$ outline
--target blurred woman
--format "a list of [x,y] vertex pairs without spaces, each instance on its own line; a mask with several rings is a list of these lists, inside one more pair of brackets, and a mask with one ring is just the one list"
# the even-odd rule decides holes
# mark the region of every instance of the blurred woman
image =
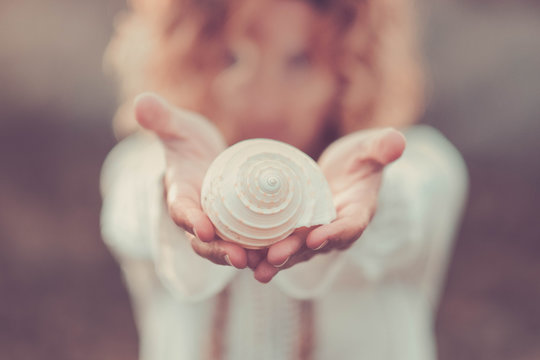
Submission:
[[[102,235],[120,261],[133,298],[141,340],[142,359],[433,359],[435,355],[432,336],[433,316],[450,245],[466,190],[465,170],[459,154],[437,131],[426,127],[412,126],[421,111],[422,83],[408,0],[263,0],[259,1],[235,0],[134,0],[130,12],[121,19],[106,56],[121,86],[121,104],[115,118],[115,132],[123,139],[107,158],[102,175],[103,206]],[[338,218],[330,224],[310,229],[302,229],[264,251],[248,250],[219,238],[200,206],[200,186],[208,165],[225,147],[247,138],[271,138],[289,143],[317,159],[333,193]]]

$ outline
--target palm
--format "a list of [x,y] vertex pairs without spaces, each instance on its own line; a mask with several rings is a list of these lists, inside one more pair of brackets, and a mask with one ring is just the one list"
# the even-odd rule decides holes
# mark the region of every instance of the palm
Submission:
[[320,226],[314,229],[303,229],[269,248],[266,261],[262,262],[256,270],[255,276],[261,281],[267,282],[281,269],[290,267],[300,262],[307,260],[321,252],[326,252],[334,249],[343,250],[352,245],[360,236],[369,223],[375,211],[382,174],[384,167],[398,158],[404,150],[405,144],[403,136],[397,131],[390,129],[361,131],[345,137],[337,141],[327,148],[319,160],[319,164],[328,181],[332,192],[337,213],[337,217],[332,223]]
[[203,213],[200,203],[200,192],[203,179],[208,167],[216,156],[225,149],[226,144],[221,134],[214,125],[200,115],[174,108],[156,95],[150,94],[142,94],[136,100],[135,110],[137,121],[145,128],[156,134],[164,147],[166,159],[166,170],[164,180],[164,185],[167,196],[167,202],[169,214],[176,224],[188,232],[190,236],[192,246],[198,254],[216,263],[221,264],[233,263],[236,267],[245,267],[248,258],[245,250],[233,244],[216,239],[214,228],[207,216]]

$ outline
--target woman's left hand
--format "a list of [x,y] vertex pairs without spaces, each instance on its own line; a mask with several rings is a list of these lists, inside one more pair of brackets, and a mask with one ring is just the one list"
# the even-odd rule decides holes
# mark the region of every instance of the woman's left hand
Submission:
[[312,228],[305,228],[299,229],[285,239],[271,246],[266,253],[266,257],[257,264],[254,271],[254,275],[257,280],[264,283],[269,282],[279,271],[293,266],[298,263],[308,260],[319,253],[324,253],[333,250],[344,250],[350,247],[361,235],[371,220],[376,210],[378,195],[384,167],[399,158],[405,149],[405,137],[398,131],[390,128],[361,131],[346,136],[334,142],[324,151],[319,160],[319,164],[330,186],[337,213],[337,217],[332,223]]

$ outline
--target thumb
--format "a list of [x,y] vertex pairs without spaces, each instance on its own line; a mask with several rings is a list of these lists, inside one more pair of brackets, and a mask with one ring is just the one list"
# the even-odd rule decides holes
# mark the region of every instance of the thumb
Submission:
[[370,172],[385,166],[399,158],[405,149],[405,138],[402,133],[392,128],[386,128],[382,129],[376,129],[362,130],[345,136],[331,144],[323,153],[319,160],[319,164],[327,177],[333,177],[339,174],[357,172],[360,170]]
[[155,133],[162,138],[177,138],[181,136],[174,120],[173,111],[172,107],[163,98],[156,94],[147,92],[141,94],[136,97],[134,103],[136,120],[142,127]]
[[386,129],[377,130],[373,135],[369,141],[370,143],[367,148],[368,150],[368,157],[372,157],[375,161],[384,166],[398,159],[402,154],[405,149],[406,143],[404,135],[400,132],[392,128],[384,128]]
[[402,154],[405,148],[406,143],[404,135],[400,132],[392,128],[370,130],[364,134],[364,139],[359,143],[354,155],[348,163],[346,167],[348,173],[354,173],[363,177],[367,175],[378,171],[399,158]]
[[165,144],[170,143],[169,140],[180,140],[182,141],[191,140],[191,144],[199,148],[204,148],[215,156],[226,147],[226,142],[222,135],[216,126],[203,116],[197,113],[183,109],[175,107],[157,94],[148,92],[138,95],[134,102],[136,120],[142,127],[155,133]]

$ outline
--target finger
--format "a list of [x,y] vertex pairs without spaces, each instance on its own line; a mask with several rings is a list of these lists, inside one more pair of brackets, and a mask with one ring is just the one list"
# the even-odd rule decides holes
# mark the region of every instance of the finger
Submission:
[[188,221],[192,223],[194,233],[201,241],[205,242],[209,242],[213,240],[216,236],[214,227],[207,215],[203,212],[197,209],[193,209],[187,213]]
[[136,97],[134,102],[135,110],[135,116],[139,124],[143,127],[154,132],[162,138],[173,138],[178,137],[182,134],[178,130],[173,117],[173,110],[169,104],[161,97],[153,93],[143,93]]
[[300,250],[305,241],[307,235],[307,231],[303,230],[304,231],[298,231],[294,233],[288,237],[269,247],[267,255],[267,261],[272,265],[278,268],[284,266],[286,262],[290,259],[290,257]]
[[[210,153],[214,156],[223,150],[226,146],[225,140],[217,128],[201,115],[187,110],[174,107],[168,103],[165,99],[154,93],[147,92],[137,96],[134,102],[135,110],[135,117],[141,126],[157,134],[163,141],[172,140],[185,140],[199,138],[203,133],[205,153]],[[202,145],[202,142],[195,142],[196,145]]]
[[172,219],[176,224],[192,234],[197,235],[203,241],[211,241],[215,236],[215,231],[213,226],[206,214],[202,211],[198,197],[197,191],[187,184],[173,184],[168,188],[167,195],[167,203],[169,214]]
[[213,225],[207,215],[202,211],[199,199],[199,192],[192,185],[180,182],[176,182],[167,187],[167,183],[171,181],[165,177],[167,193],[167,202],[169,214],[175,223],[192,234],[197,236],[203,241],[207,242],[213,240],[215,236],[215,230]]
[[327,249],[324,248],[320,250],[314,250],[303,247],[303,250],[296,254],[291,257],[283,266],[279,268],[280,271],[286,269],[290,268],[296,265],[296,264],[304,262],[309,260],[315,256],[319,254],[327,252]]
[[400,157],[404,150],[405,146],[405,137],[398,131],[391,128],[375,129],[357,132],[346,136],[338,140],[328,147],[321,156],[318,162],[326,177],[332,182],[340,179],[342,175],[354,175],[355,179],[358,180],[366,177],[373,173],[378,172],[386,165]]
[[265,257],[265,252],[260,250],[247,250],[247,265],[249,268],[254,270],[260,263]]
[[359,238],[364,230],[367,226],[368,221],[359,220],[353,217],[347,217],[345,218],[339,219],[329,224],[320,226],[309,233],[306,242],[307,247],[314,250],[321,250],[330,246],[336,248],[343,248],[347,247]]
[[192,235],[191,240],[191,244],[194,251],[199,255],[217,264],[224,265],[230,265],[240,269],[247,267],[247,255],[245,249],[235,244],[229,243],[219,239],[208,242],[204,242]]
[[354,174],[356,181],[364,178],[374,173],[380,172],[383,167],[400,157],[404,150],[405,146],[405,139],[401,133],[394,129],[389,128],[381,130],[374,130],[365,135],[364,140],[358,143],[354,154],[350,159],[345,167],[348,174]]
[[404,135],[400,132],[392,128],[388,128],[376,131],[369,140],[371,144],[367,147],[368,151],[367,158],[373,159],[382,165],[386,165],[394,161],[400,157],[405,149],[406,143]]
[[265,260],[263,260],[257,267],[254,272],[254,276],[256,280],[262,283],[268,283],[279,271],[279,269],[270,264]]
[[228,242],[221,240],[216,240],[220,246],[224,249],[225,253],[229,258],[225,260],[230,260],[231,265],[235,267],[240,269],[244,269],[247,265],[247,253],[245,249],[238,245]]

